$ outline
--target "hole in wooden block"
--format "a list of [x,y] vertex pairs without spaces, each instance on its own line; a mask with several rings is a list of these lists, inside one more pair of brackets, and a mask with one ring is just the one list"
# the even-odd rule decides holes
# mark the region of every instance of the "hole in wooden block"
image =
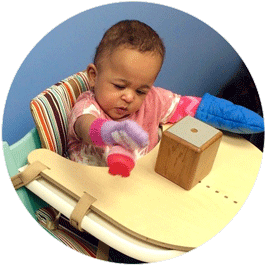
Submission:
[[199,131],[195,128],[193,128],[192,127],[191,132],[196,133]]

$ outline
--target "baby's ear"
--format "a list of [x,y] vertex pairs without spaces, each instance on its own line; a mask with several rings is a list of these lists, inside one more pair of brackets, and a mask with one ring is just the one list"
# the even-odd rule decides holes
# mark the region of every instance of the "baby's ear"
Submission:
[[87,67],[87,72],[89,83],[89,85],[91,88],[95,86],[95,82],[97,74],[97,69],[95,65],[91,63],[91,65],[90,63]]

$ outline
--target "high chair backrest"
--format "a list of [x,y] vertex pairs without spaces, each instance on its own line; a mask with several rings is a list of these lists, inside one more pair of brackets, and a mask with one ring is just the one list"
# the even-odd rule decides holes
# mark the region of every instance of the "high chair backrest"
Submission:
[[40,139],[42,148],[45,148],[53,151],[63,156],[67,156],[67,140],[68,120],[68,116],[78,97],[82,92],[87,91],[89,87],[88,82],[88,78],[86,72],[79,72],[65,79],[45,90],[33,99],[30,103],[31,114],[32,114]]

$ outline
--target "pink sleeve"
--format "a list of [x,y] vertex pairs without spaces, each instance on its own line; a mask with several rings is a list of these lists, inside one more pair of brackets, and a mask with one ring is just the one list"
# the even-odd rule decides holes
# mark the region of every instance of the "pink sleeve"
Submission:
[[[156,114],[158,122],[162,124],[170,123],[174,123],[178,121],[182,118],[186,116],[194,116],[201,101],[201,97],[187,96],[182,96],[174,93],[168,90],[158,87],[153,87],[148,102],[150,106],[154,106],[153,110],[152,115]],[[153,111],[156,110],[156,112]]]
[[68,135],[73,137],[79,139],[75,132],[74,127],[74,125],[77,119],[82,115],[87,114],[91,114],[95,116],[96,118],[99,117],[100,117],[100,111],[98,105],[91,99],[90,95],[86,92],[86,93],[81,94],[77,100],[69,116],[68,127]]
[[196,113],[198,107],[200,103],[202,98],[198,97],[188,96],[182,96],[170,120],[169,121],[170,123],[174,123],[178,121],[184,117],[189,115],[190,116],[194,117]]
[[168,123],[180,99],[180,95],[178,95],[168,90],[158,87],[154,87],[152,88],[152,92],[150,95],[150,99],[149,106],[153,106],[154,107],[152,113],[153,117],[155,114],[157,121],[161,124],[163,124]]

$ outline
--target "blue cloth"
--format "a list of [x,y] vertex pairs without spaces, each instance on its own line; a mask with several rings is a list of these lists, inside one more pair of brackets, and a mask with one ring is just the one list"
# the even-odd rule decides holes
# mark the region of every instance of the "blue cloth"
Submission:
[[244,134],[248,134],[259,133],[264,131],[264,122],[262,117],[256,113],[242,106],[236,105],[229,101],[224,99],[218,98],[207,93],[202,97],[202,100],[197,110],[195,117],[196,118],[210,125],[219,129],[236,133]]

